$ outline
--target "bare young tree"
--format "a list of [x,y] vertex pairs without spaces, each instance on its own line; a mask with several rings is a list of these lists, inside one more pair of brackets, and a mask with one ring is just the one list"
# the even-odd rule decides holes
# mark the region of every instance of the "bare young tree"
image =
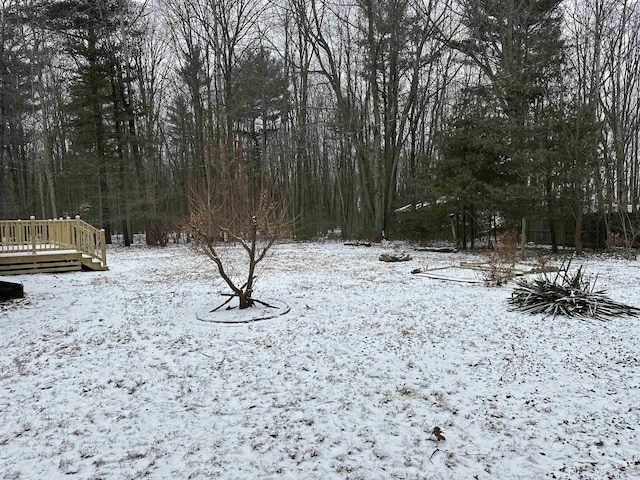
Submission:
[[[239,151],[237,158],[228,165],[218,165],[220,171],[218,178],[208,178],[203,188],[193,189],[190,200],[191,213],[186,232],[191,236],[194,248],[205,255],[214,262],[220,275],[232,292],[229,299],[213,311],[228,303],[233,297],[238,297],[240,309],[248,308],[257,303],[270,306],[252,296],[258,275],[257,266],[264,259],[276,240],[286,234],[290,225],[287,219],[286,206],[282,198],[278,198],[271,189],[263,188],[258,198],[251,198],[248,177],[242,165],[242,155]],[[236,266],[221,254],[231,242],[239,245],[246,255],[243,263],[244,273],[235,271]],[[217,155],[219,160],[224,155]]]

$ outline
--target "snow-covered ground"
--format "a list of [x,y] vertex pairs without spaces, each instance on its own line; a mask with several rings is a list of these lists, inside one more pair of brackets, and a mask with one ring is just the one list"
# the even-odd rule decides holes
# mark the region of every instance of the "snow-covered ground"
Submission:
[[[391,247],[354,248],[333,242],[277,245],[257,286],[257,298],[284,300],[292,310],[286,315],[262,322],[234,325],[198,321],[197,316],[220,303],[222,287],[211,264],[182,247],[109,249],[110,272],[21,275],[27,298],[0,305],[0,479],[131,479],[135,478],[198,479],[575,479],[638,478],[640,474],[640,319],[620,318],[606,322],[524,315],[508,311],[509,286],[500,288],[430,279],[410,274],[411,269],[444,266],[477,259],[468,255],[412,252],[413,262],[381,263],[377,257]],[[616,300],[640,306],[640,262],[592,258],[586,261],[587,272],[599,275],[598,283]]]

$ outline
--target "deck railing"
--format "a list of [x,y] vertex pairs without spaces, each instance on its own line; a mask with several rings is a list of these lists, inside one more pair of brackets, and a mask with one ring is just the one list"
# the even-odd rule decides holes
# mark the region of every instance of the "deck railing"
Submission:
[[72,218],[47,220],[36,220],[34,216],[27,220],[0,220],[0,253],[25,253],[29,252],[35,254],[40,251],[47,251],[75,249],[101,262],[103,266],[107,267],[106,254],[105,231],[97,229],[76,216],[73,220]]

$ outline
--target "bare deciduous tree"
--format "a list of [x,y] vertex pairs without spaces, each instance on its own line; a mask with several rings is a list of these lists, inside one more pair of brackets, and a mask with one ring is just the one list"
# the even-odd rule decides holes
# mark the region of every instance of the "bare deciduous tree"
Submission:
[[[240,310],[250,307],[256,303],[267,304],[253,297],[253,291],[258,274],[257,266],[264,259],[276,240],[287,233],[289,226],[284,201],[267,188],[263,189],[258,198],[251,198],[248,178],[242,166],[241,153],[228,167],[220,165],[221,175],[215,179],[209,178],[202,189],[193,189],[190,200],[192,210],[186,232],[192,237],[194,248],[205,255],[214,262],[220,275],[232,292],[224,305],[233,297],[238,297]],[[245,273],[231,274],[235,266],[221,255],[230,242],[239,244],[246,255]]]

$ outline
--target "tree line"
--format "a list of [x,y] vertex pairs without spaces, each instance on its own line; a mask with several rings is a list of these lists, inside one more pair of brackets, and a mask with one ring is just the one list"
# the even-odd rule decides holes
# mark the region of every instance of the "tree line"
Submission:
[[0,16],[0,217],[5,218],[80,216],[130,241],[134,231],[145,231],[151,243],[159,242],[188,219],[194,192],[212,189],[233,170],[244,172],[248,195],[257,199],[266,188],[285,199],[296,238],[312,238],[337,230],[345,238],[379,238],[384,235],[423,238],[445,234],[451,213],[465,244],[499,229],[518,228],[524,217],[544,224],[554,248],[566,242],[581,250],[583,242],[616,237],[628,243],[638,239],[640,196],[640,5],[630,0],[165,0],[150,2],[123,0],[2,0]]

